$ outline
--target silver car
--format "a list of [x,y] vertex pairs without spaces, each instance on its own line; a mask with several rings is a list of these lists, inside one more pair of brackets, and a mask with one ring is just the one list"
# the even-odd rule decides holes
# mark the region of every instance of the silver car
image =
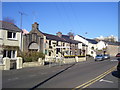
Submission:
[[104,60],[104,56],[101,54],[97,55],[96,54],[95,61],[100,61]]

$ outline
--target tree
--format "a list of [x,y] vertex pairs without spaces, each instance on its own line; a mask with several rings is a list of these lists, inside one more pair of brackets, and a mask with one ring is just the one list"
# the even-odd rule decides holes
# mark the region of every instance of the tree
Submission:
[[16,21],[10,17],[5,17],[4,16],[3,21],[8,22],[15,24]]
[[70,32],[68,34],[70,37],[71,35],[74,36],[74,33]]

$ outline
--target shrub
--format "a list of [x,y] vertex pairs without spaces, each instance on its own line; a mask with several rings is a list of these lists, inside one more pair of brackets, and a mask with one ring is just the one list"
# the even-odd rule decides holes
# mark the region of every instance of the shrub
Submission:
[[44,59],[45,57],[45,56],[42,52],[30,51],[28,52],[21,52],[18,56],[22,57],[23,58],[23,62],[31,62],[38,61],[38,58],[40,58]]

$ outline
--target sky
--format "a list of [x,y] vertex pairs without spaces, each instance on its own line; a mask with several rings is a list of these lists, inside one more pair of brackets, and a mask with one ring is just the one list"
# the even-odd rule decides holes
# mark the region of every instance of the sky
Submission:
[[[102,35],[103,36],[109,36],[111,35],[118,36],[118,2],[2,2],[2,17],[9,17],[15,20],[16,21],[15,24],[19,27],[20,27],[21,17],[19,12],[25,13],[24,14],[22,17],[22,29],[27,29],[25,30],[31,31],[33,22],[37,22],[39,24],[39,28],[42,32],[56,35],[57,32],[59,31],[63,33],[63,34],[67,34],[68,32],[72,32],[76,35],[78,34],[88,38],[94,38]],[[87,33],[87,34],[84,33],[88,32]]]

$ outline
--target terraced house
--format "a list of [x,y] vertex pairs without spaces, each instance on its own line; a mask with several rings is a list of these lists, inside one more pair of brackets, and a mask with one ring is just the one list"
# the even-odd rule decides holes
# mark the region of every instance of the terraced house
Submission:
[[1,59],[5,57],[8,57],[12,59],[16,59],[17,58],[18,50],[21,49],[21,44],[22,46],[21,41],[21,34],[22,36],[21,32],[22,30],[18,28],[15,24],[7,22],[1,21],[0,22],[0,26],[1,24],[0,31],[0,57]]
[[39,27],[39,25],[36,21],[33,25],[32,23],[32,29],[29,34],[24,35],[23,38],[23,48],[24,46],[23,50],[26,51],[40,51],[44,53],[45,53],[46,57],[54,57],[59,56],[59,57],[67,55],[82,55],[86,54],[84,52],[84,48],[81,48],[81,44],[82,46],[86,46],[84,44],[79,41],[74,40],[74,36],[73,35],[67,36],[69,35],[62,35],[62,33],[60,32],[57,33],[57,35],[54,35],[41,32],[38,27]]

